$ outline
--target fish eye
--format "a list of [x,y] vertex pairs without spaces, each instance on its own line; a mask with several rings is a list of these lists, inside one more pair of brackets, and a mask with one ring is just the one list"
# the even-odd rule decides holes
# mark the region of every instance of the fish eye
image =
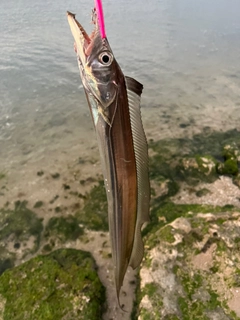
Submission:
[[104,53],[100,54],[99,59],[102,64],[106,66],[108,66],[112,63],[113,59],[113,58],[112,54],[111,54],[107,52],[102,52]]

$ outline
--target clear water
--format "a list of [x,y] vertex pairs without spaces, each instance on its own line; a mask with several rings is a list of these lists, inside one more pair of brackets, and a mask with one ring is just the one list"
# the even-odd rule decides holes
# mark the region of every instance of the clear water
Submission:
[[[115,55],[125,74],[132,76],[144,84],[144,92],[142,102],[143,118],[148,138],[160,138],[190,135],[207,126],[217,130],[240,129],[240,2],[236,0],[153,0],[149,1],[141,0],[103,0],[108,39]],[[60,153],[66,153],[72,148],[80,154],[95,148],[96,143],[86,101],[79,76],[72,38],[66,17],[67,10],[77,13],[78,20],[90,31],[91,10],[94,1],[80,0],[39,1],[33,0],[9,0],[0,2],[0,163],[2,171],[17,170],[24,164],[49,158],[50,153],[55,158],[59,158]]]

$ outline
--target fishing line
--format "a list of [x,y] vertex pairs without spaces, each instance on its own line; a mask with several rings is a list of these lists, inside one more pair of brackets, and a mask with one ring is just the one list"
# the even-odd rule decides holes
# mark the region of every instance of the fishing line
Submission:
[[95,0],[95,4],[98,20],[100,32],[102,39],[106,38],[105,26],[104,21],[104,16],[103,12],[102,1],[100,0]]

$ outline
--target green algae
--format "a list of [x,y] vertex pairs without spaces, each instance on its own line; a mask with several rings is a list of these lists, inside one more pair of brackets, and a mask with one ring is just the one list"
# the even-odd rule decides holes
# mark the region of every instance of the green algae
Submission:
[[85,199],[86,198],[85,195],[82,194],[76,191],[70,191],[69,194],[73,196],[75,196],[81,199]]
[[218,173],[222,174],[223,175],[232,175],[236,176],[237,175],[239,171],[238,166],[238,161],[236,159],[228,158],[224,163],[220,163],[217,165],[217,169]]
[[240,155],[240,142],[236,143],[235,141],[229,144],[227,144],[223,147],[223,151],[222,154],[225,160],[230,159],[238,159]]
[[[222,306],[222,304],[219,298],[218,294],[211,289],[207,287],[204,275],[199,272],[197,272],[191,276],[190,276],[189,272],[184,271],[179,268],[177,274],[178,278],[182,285],[184,290],[185,296],[180,296],[178,299],[178,303],[181,313],[181,320],[209,319],[206,312],[208,312]],[[199,292],[203,292],[200,294],[199,296]]]
[[37,172],[37,175],[41,177],[42,176],[44,175],[44,171],[42,170],[41,170]]
[[64,183],[62,186],[64,190],[70,190],[71,189],[70,185]]
[[54,246],[55,245],[52,245],[48,243],[44,245],[42,249],[42,253],[47,253],[51,252]]
[[62,210],[63,209],[59,206],[58,206],[54,208],[54,210],[56,213],[60,213]]
[[50,218],[45,228],[44,235],[45,238],[54,238],[59,240],[63,243],[67,241],[68,240],[73,241],[80,237],[84,232],[84,228],[80,227],[77,218],[71,215],[69,215],[65,217],[54,217]]
[[196,154],[198,155],[186,155],[181,157],[176,167],[175,179],[185,182],[190,185],[196,185],[201,181],[210,183],[215,181],[217,179],[216,168],[217,161],[209,155],[204,154],[202,155]]
[[237,268],[235,274],[233,278],[233,284],[232,282],[233,287],[240,287],[240,269]]
[[[189,217],[189,214],[199,213],[199,212],[203,213],[207,213],[211,212],[213,213],[222,212],[223,208],[219,206],[204,205],[192,204],[176,204],[172,202],[168,201],[155,201],[152,208],[151,213],[151,220],[150,222],[143,231],[143,236],[150,232],[154,232],[154,230],[159,229],[159,227],[163,226],[168,223],[170,223],[176,219],[180,217]],[[233,206],[232,210],[235,208]]]
[[145,309],[146,308],[141,308],[141,319],[146,320],[150,320],[161,319],[161,311],[163,304],[163,299],[160,293],[159,294],[159,289],[157,285],[154,282],[146,284],[141,293],[141,297],[147,296],[151,302],[151,310]]
[[101,179],[98,184],[94,186],[86,196],[83,209],[79,210],[75,215],[80,223],[90,229],[99,231],[100,230],[104,231],[108,231],[108,211],[106,193],[103,181]]
[[3,316],[3,320],[61,320],[65,319],[68,320],[88,320],[101,319],[102,311],[105,298],[105,291],[97,275],[95,263],[93,259],[89,253],[72,249],[60,249],[46,256],[38,256],[19,266],[5,272],[0,278],[0,293],[5,300],[5,306]]
[[196,196],[201,197],[206,196],[206,195],[211,193],[211,191],[210,190],[206,188],[203,188],[197,191],[196,192]]
[[164,315],[163,320],[179,320],[179,319],[176,315],[172,314],[169,314],[165,316]]
[[53,204],[59,197],[59,195],[55,195],[49,202],[51,204]]
[[166,242],[171,243],[175,242],[175,240],[173,232],[173,228],[169,225],[168,225],[164,227],[159,230],[159,235],[158,235],[161,240],[161,241],[165,241]]
[[149,147],[153,152],[150,158],[150,179],[158,181],[164,178],[177,183],[185,181],[188,185],[197,185],[200,181],[209,182],[213,182],[217,179],[219,174],[236,175],[238,171],[238,165],[240,156],[240,133],[236,130],[232,130],[225,132],[212,132],[209,128],[205,128],[201,134],[194,135],[191,139],[165,139],[157,141],[149,140]]
[[6,174],[2,172],[0,172],[0,180],[4,179],[6,176]]
[[173,243],[175,240],[172,227],[168,225],[167,225],[160,228],[154,232],[149,233],[149,234],[146,240],[146,243],[149,249],[151,249],[156,246],[162,242],[164,242]]
[[53,173],[55,174],[51,174],[51,177],[54,179],[58,179],[60,176],[60,174],[58,173]]
[[[191,278],[190,275],[188,273],[184,272],[182,272],[180,268],[178,268],[177,275],[181,277],[181,282],[183,286],[185,292],[190,300],[192,300],[192,296],[196,291],[198,289],[203,285],[203,280],[201,274],[198,272],[196,272]],[[182,273],[181,275],[178,273]]]
[[39,208],[43,206],[44,205],[43,201],[39,200],[41,201],[37,201],[34,205],[34,208]]
[[39,245],[42,229],[43,231],[42,219],[38,218],[36,214],[32,211],[27,208],[27,202],[25,201],[21,202],[20,200],[15,203],[15,208],[12,210],[8,208],[4,208],[0,209],[0,225],[2,226],[0,230],[0,241],[7,241],[10,236],[13,237],[14,242],[20,242],[27,241],[32,235],[35,239],[35,250],[37,250]]

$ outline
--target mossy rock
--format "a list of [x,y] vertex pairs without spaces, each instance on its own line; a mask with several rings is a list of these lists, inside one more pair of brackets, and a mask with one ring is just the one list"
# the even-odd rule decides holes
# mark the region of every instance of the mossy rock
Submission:
[[238,292],[240,283],[240,266],[238,257],[240,245],[240,229],[239,224],[240,210],[231,206],[218,207],[197,205],[182,205],[166,202],[155,208],[154,215],[155,222],[145,235],[145,255],[140,272],[140,279],[141,283],[137,291],[138,306],[135,310],[135,315],[142,319],[172,319],[187,320],[204,319],[239,320],[240,316],[238,308],[235,302],[231,304],[232,299],[237,299],[238,294],[233,298],[232,292]]
[[76,213],[76,216],[79,222],[88,228],[93,230],[97,230],[108,231],[108,209],[107,202],[106,193],[103,180],[100,180],[97,186],[96,184],[87,195],[84,201],[84,206],[81,210]]
[[[218,178],[218,174],[234,175],[237,173],[236,164],[240,158],[239,154],[240,138],[240,132],[236,130],[232,130],[225,132],[213,132],[210,128],[205,128],[201,134],[194,135],[191,139],[165,139],[157,141],[149,140],[150,158],[149,164],[150,168],[150,179],[159,181],[163,178],[176,183],[185,182],[190,185],[197,185],[200,181],[209,182],[213,182]],[[230,158],[234,159],[235,163],[226,162],[226,167],[221,173],[219,170],[219,164],[221,165]]]
[[235,159],[239,161],[240,157],[240,144],[238,141],[238,145],[236,142],[231,142],[233,143],[227,144],[223,147],[223,156],[225,160],[230,159]]
[[184,181],[190,185],[197,185],[200,181],[211,183],[209,182],[213,182],[217,179],[216,166],[217,161],[212,157],[208,155],[197,155],[193,156],[184,156],[181,160],[180,158],[179,163],[176,167],[177,172],[176,174],[176,178],[181,180]]
[[236,159],[232,158],[228,158],[224,163],[219,163],[217,167],[217,170],[219,174],[224,175],[232,175],[236,176],[237,175],[239,171],[238,167],[238,163]]
[[170,225],[165,225],[167,226],[164,226],[157,231],[153,233],[150,233],[147,240],[147,245],[150,249],[154,247],[161,242],[165,242],[172,243],[175,241],[173,229]]
[[11,241],[18,242],[23,242],[28,240],[32,235],[35,239],[35,246],[34,250],[37,250],[39,245],[42,229],[43,231],[42,219],[38,218],[36,214],[32,211],[27,208],[27,201],[20,202],[22,201],[17,201],[13,210],[6,208],[0,209],[0,223],[1,227],[0,232],[0,241],[7,241],[11,235]]
[[[191,204],[176,204],[170,201],[163,201],[156,199],[153,203],[151,214],[151,220],[149,224],[145,227],[143,231],[143,236],[155,230],[159,229],[159,227],[164,226],[168,223],[170,223],[174,220],[180,217],[189,217],[189,214],[192,214],[200,212],[205,213],[211,212],[215,213],[222,212],[222,207],[218,206],[205,205]],[[234,206],[228,209],[234,210]]]
[[49,255],[36,257],[21,265],[5,272],[0,278],[0,294],[4,303],[3,320],[77,320],[101,319],[105,297],[105,291],[97,275],[95,263],[93,259],[89,253],[72,249],[62,249],[53,252]]
[[141,294],[142,297],[148,297],[151,301],[152,309],[154,310],[152,314],[151,313],[151,318],[149,318],[149,313],[143,311],[141,315],[142,319],[161,319],[161,309],[163,305],[163,299],[159,291],[159,288],[152,282],[153,283],[148,283],[144,288]]
[[51,217],[46,226],[44,234],[45,238],[55,238],[61,241],[62,242],[66,242],[67,240],[71,240],[71,241],[75,240],[84,233],[84,228],[80,227],[77,218],[71,215],[69,215],[65,217]]
[[[167,153],[165,146],[162,150],[160,146],[156,147],[157,143],[153,144],[150,144],[155,152],[153,156],[150,157],[150,179],[158,181],[162,181],[162,178],[167,179],[176,185],[177,183],[185,181],[188,185],[197,185],[200,181],[209,182],[214,182],[218,176],[216,170],[216,159],[210,155],[205,154],[201,155],[197,154],[195,155],[191,153],[187,154],[182,154],[181,148],[178,153],[175,150],[176,153],[171,154],[169,150]],[[179,188],[174,187],[167,196],[171,196],[176,194]]]
[[186,272],[183,271],[178,273],[178,278],[181,279],[181,283],[184,289],[184,295],[178,298],[178,304],[181,314],[181,319],[186,320],[191,320],[200,319],[209,320],[208,313],[222,307],[222,303],[219,299],[219,295],[215,292],[213,290],[204,288],[206,285],[203,275],[201,273],[197,272],[191,276]]

